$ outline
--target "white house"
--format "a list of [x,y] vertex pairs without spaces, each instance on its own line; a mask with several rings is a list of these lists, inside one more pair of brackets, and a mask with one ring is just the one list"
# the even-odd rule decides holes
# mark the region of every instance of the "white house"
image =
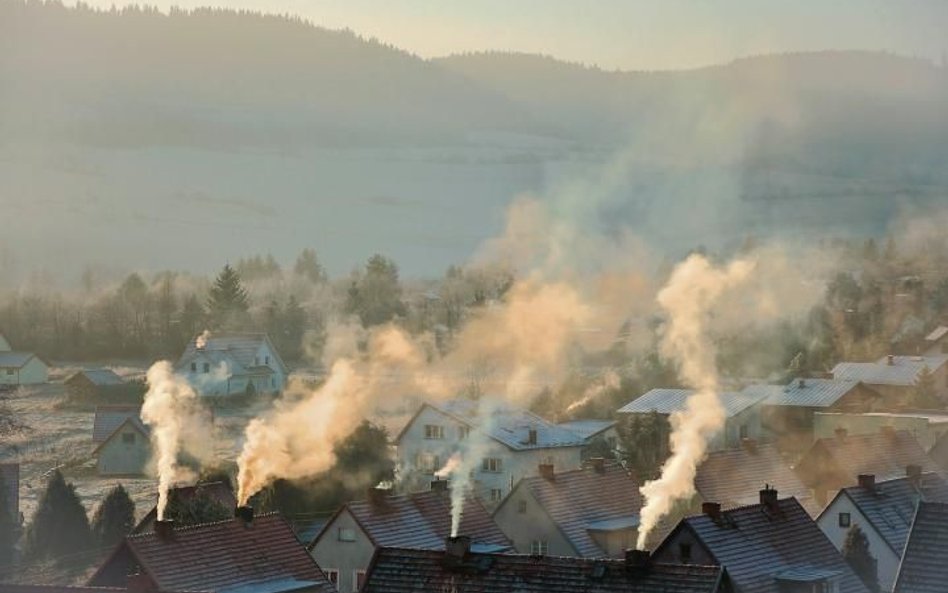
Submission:
[[1,351],[0,356],[0,386],[13,386],[42,384],[48,382],[49,370],[47,363],[34,354],[26,352],[10,351]]
[[144,425],[137,415],[128,417],[111,432],[94,450],[93,454],[96,458],[97,471],[99,475],[137,476],[143,474],[151,457],[150,435],[148,427]]
[[885,356],[875,362],[842,362],[837,364],[832,371],[833,379],[844,379],[860,381],[882,395],[889,409],[910,405],[919,377],[925,368],[931,373],[935,395],[943,401],[948,401],[948,354],[939,353],[926,356]]
[[200,396],[221,397],[250,394],[276,394],[284,389],[288,375],[288,369],[265,333],[221,333],[199,336],[190,342],[175,366],[176,372],[185,377]]
[[870,553],[877,563],[877,575],[882,591],[891,591],[897,574],[903,550],[910,531],[917,504],[921,501],[948,502],[948,484],[934,473],[922,473],[920,468],[910,466],[906,477],[877,482],[872,475],[859,476],[859,485],[841,489],[836,496],[817,518],[818,525],[837,549],[842,550],[848,531],[855,525],[859,525],[868,539]]
[[442,468],[455,453],[476,456],[476,468],[473,472],[475,491],[489,508],[496,506],[521,478],[537,474],[540,465],[551,464],[564,470],[581,467],[585,438],[523,409],[513,407],[492,397],[478,402],[467,399],[458,399],[441,403],[424,403],[396,438],[397,462],[405,483],[418,487],[431,480],[435,472]]

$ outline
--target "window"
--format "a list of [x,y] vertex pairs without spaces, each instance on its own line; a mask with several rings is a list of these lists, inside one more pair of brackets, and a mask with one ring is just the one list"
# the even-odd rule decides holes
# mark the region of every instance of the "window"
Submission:
[[746,424],[742,424],[739,428],[739,438],[744,439],[748,437],[748,428]]
[[691,543],[681,542],[679,545],[679,557],[682,562],[690,562],[691,558],[691,554],[692,548]]
[[850,513],[846,512],[840,512],[838,516],[838,523],[839,527],[846,528],[850,527],[851,523],[851,518]]
[[210,364],[206,362],[204,363],[203,364],[203,373],[207,374],[208,373],[210,372]]
[[6,374],[11,376],[15,374],[15,373],[14,369],[6,369]]
[[458,440],[462,440],[466,439],[469,435],[470,431],[470,427],[466,426],[458,426]]
[[441,469],[440,457],[427,452],[421,452],[418,456],[417,466],[425,473],[433,473],[440,469]]
[[366,574],[366,570],[353,570],[353,578],[352,589],[353,593],[358,593],[362,587],[365,581]]
[[332,585],[338,586],[339,578],[339,569],[325,569],[326,574],[329,581]]
[[525,500],[521,500],[519,501],[518,502],[518,513],[523,514],[527,513],[527,503]]
[[503,491],[500,489],[490,489],[490,502],[499,502],[503,497]]
[[134,444],[135,440],[135,434],[133,433],[123,433],[122,436],[122,442],[125,444]]
[[430,440],[440,440],[444,439],[444,427],[440,425],[425,425],[425,439]]
[[275,378],[271,377],[270,381],[271,387],[271,388],[275,388]]
[[269,356],[265,356],[265,364],[268,365],[270,364],[270,358]]
[[191,372],[197,372],[197,364],[196,362],[193,362],[190,364]]
[[531,555],[544,555],[548,553],[548,542],[544,540],[533,540],[531,543]]
[[499,458],[484,458],[482,462],[482,471],[489,472],[497,473],[502,471],[502,460]]
[[350,528],[339,527],[337,531],[337,537],[338,541],[345,542],[354,542],[356,538],[354,530]]

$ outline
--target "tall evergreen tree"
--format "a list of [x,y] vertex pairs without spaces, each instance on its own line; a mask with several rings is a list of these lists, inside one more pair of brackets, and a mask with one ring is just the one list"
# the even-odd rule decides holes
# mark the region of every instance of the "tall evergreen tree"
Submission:
[[[0,567],[10,564],[13,560],[14,556],[14,548],[17,536],[17,518],[11,515],[8,508],[9,504],[7,497],[7,487],[1,473],[0,475]],[[2,571],[0,571],[0,576],[2,576]]]
[[879,590],[876,559],[870,553],[868,538],[858,524],[854,524],[847,532],[842,551],[842,555],[870,591],[875,592]]
[[325,270],[319,260],[315,250],[307,248],[301,252],[296,261],[294,267],[294,273],[307,279],[314,284],[325,282],[327,278]]
[[86,513],[75,491],[74,485],[66,482],[62,474],[57,469],[50,478],[46,489],[40,499],[32,521],[27,531],[26,542],[26,554],[33,558],[66,556],[87,549],[92,542],[90,527]]
[[240,277],[236,270],[228,264],[220,272],[210,290],[207,306],[213,329],[238,329],[246,320],[246,316],[249,309],[249,297],[241,282]]
[[401,299],[402,293],[397,266],[395,262],[377,253],[369,259],[361,276],[351,284],[347,297],[346,309],[350,313],[358,315],[364,327],[369,327],[386,323],[396,317],[405,315],[407,309]]
[[94,514],[91,526],[92,532],[98,545],[107,547],[116,544],[130,532],[134,526],[135,505],[122,485],[118,484],[110,491],[97,508]]

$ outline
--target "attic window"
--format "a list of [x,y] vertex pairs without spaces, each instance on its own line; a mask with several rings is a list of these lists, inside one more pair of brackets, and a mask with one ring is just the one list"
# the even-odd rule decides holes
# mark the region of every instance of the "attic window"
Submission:
[[354,542],[356,538],[354,530],[350,528],[340,527],[337,532],[337,537],[338,541],[345,542]]
[[126,444],[134,444],[135,440],[135,434],[133,433],[123,433],[122,436],[122,442]]
[[265,356],[265,364],[268,365],[270,364],[270,358],[269,356]]
[[851,517],[850,513],[846,512],[840,512],[838,516],[838,523],[839,527],[844,528],[849,528],[851,524]]
[[425,440],[444,440],[444,427],[440,425],[425,425]]
[[502,471],[502,460],[499,458],[484,458],[482,461],[482,471],[487,472],[498,473]]

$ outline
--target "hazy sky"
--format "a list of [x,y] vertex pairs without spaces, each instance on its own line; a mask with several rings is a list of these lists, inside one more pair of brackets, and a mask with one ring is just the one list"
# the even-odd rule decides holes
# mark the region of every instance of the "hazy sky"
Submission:
[[[542,53],[573,61],[597,64],[605,68],[640,69],[684,68],[723,62],[750,54],[806,50],[833,49],[887,50],[902,54],[939,59],[948,47],[948,0],[346,0],[144,0],[165,9],[172,4],[187,8],[211,4],[235,8],[300,15],[328,28],[348,28],[427,57],[474,50],[497,49]],[[90,4],[107,8],[122,1],[86,0]]]

